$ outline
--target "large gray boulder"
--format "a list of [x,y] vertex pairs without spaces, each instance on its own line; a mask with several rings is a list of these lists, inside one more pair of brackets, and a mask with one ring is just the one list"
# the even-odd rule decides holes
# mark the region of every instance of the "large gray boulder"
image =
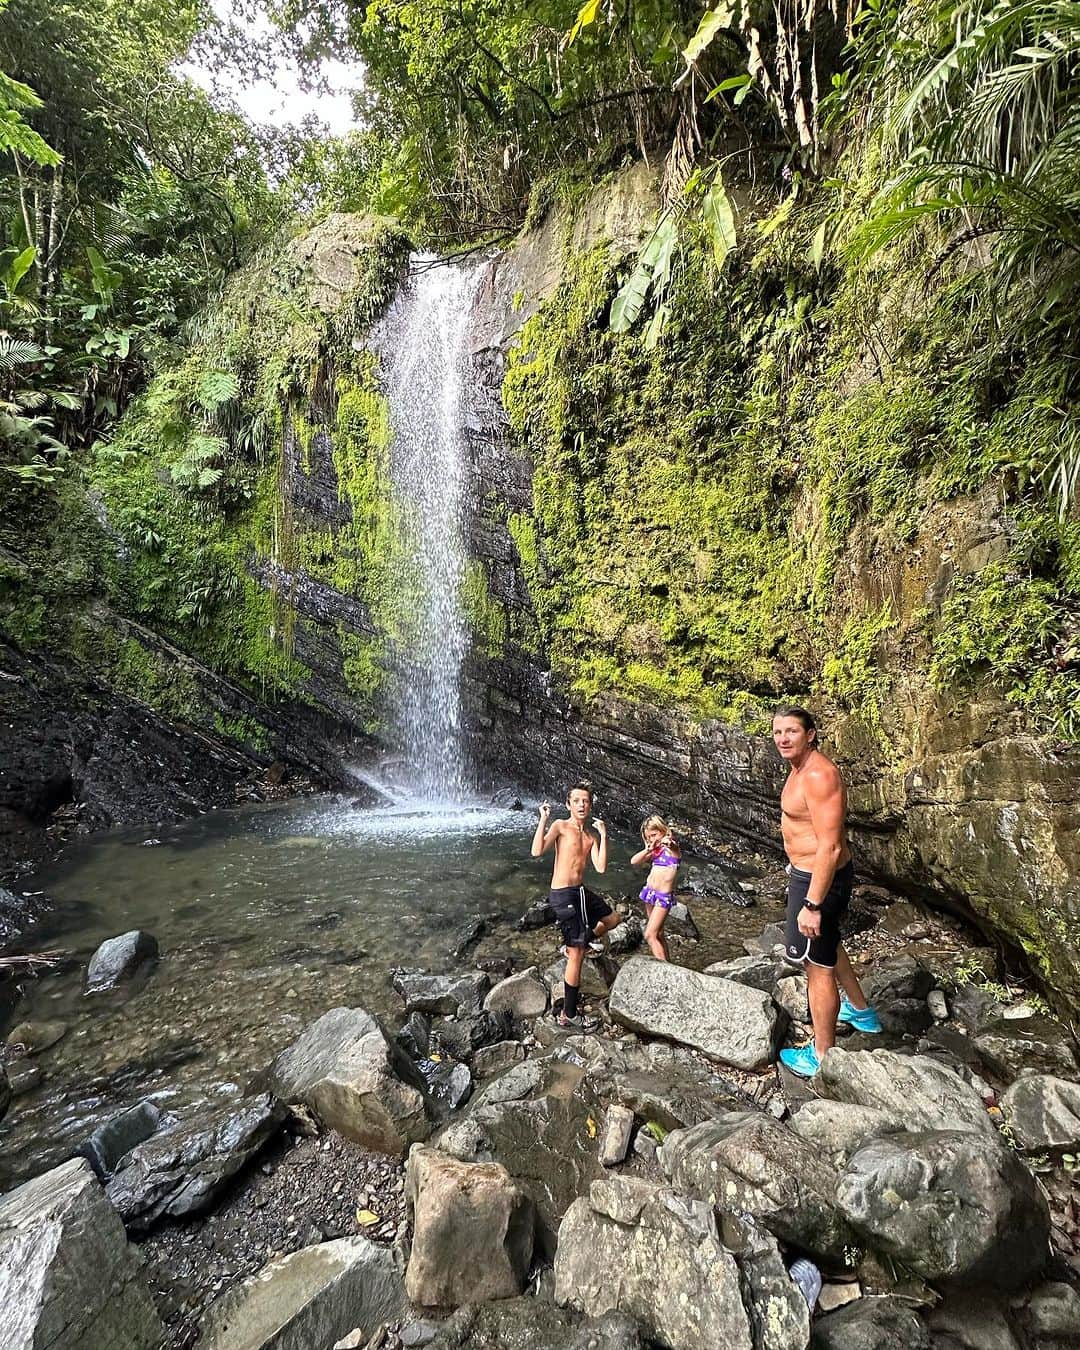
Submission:
[[1080,1084],[1052,1076],[1036,1074],[1019,1078],[1003,1095],[1000,1104],[1007,1123],[1020,1148],[1038,1150],[1047,1149],[1080,1150]]
[[426,1138],[432,1127],[422,1078],[399,1046],[387,1035],[377,1020],[363,1009],[335,1007],[311,1024],[294,1044],[280,1054],[269,1069],[269,1090],[288,1104],[302,1104],[317,1115],[324,1124],[365,1147],[392,1155],[402,1155],[411,1143]]
[[850,1156],[871,1139],[904,1130],[907,1124],[888,1112],[872,1106],[863,1106],[825,1099],[812,1099],[799,1108],[790,1121],[790,1128],[798,1135],[821,1151],[835,1167],[843,1168]]
[[405,1001],[407,1014],[416,1011],[433,1015],[454,1015],[478,1010],[489,983],[488,975],[478,971],[461,975],[438,975],[420,971],[398,970],[393,975],[393,986]]
[[532,1256],[534,1237],[534,1205],[500,1164],[463,1163],[434,1148],[417,1145],[409,1154],[406,1178],[406,1198],[414,1235],[406,1275],[405,1289],[412,1303],[428,1307],[449,1306],[512,1297],[523,1291]]
[[492,1012],[506,1012],[517,1018],[529,1019],[541,1016],[547,1009],[548,991],[537,975],[537,970],[534,966],[503,979],[490,990],[484,1001],[484,1010]]
[[[597,1318],[585,1318],[572,1310],[560,1308],[539,1297],[524,1296],[490,1303],[465,1305],[440,1324],[433,1339],[427,1342],[428,1350],[511,1350],[597,1350],[645,1350],[645,1343],[636,1322],[626,1314],[611,1311]],[[411,1344],[405,1338],[408,1326],[402,1332],[403,1344]]]
[[765,1066],[772,1056],[779,1014],[768,993],[647,957],[634,957],[622,966],[610,992],[609,1010],[614,1020],[635,1031],[693,1047],[718,1062],[751,1071]]
[[660,1152],[660,1165],[675,1187],[714,1205],[748,1214],[777,1237],[825,1260],[844,1263],[845,1249],[856,1246],[856,1235],[837,1203],[836,1192],[839,1176],[819,1149],[805,1142],[768,1114],[735,1111],[720,1118],[670,1133]]
[[398,1318],[408,1309],[401,1276],[392,1250],[378,1246],[358,1235],[308,1247],[273,1261],[255,1275],[229,1291],[212,1306],[200,1333],[199,1350],[323,1350],[358,1328],[366,1338],[387,1322]]
[[284,1104],[264,1094],[230,1103],[213,1111],[199,1112],[150,1137],[127,1152],[108,1181],[106,1194],[129,1228],[145,1229],[164,1216],[181,1218],[207,1209],[228,1181],[278,1132],[287,1115]]
[[982,1134],[943,1130],[893,1135],[871,1142],[852,1157],[837,1189],[837,1201],[845,1216],[874,1246],[927,1280],[1010,1289],[1019,1287],[1038,1274],[1047,1262],[1050,1226],[1047,1206],[1031,1174],[1011,1151]]
[[439,1133],[434,1142],[442,1151],[464,1162],[501,1163],[532,1200],[537,1210],[540,1245],[550,1252],[560,1220],[568,1205],[601,1171],[595,1138],[601,1111],[579,1068],[553,1059],[529,1059],[489,1082],[471,1099],[463,1114]]
[[733,1350],[753,1350],[751,1323],[743,1303],[737,1262],[720,1241],[712,1206],[640,1179],[611,1177],[592,1183],[588,1195],[575,1200],[561,1224],[555,1262],[555,1300],[597,1315],[616,1309],[634,1316],[652,1338],[673,1350],[699,1350],[707,1345]]
[[790,1275],[776,1239],[766,1230],[746,1219],[739,1221],[727,1214],[722,1219],[724,1244],[734,1252],[743,1284],[743,1297],[750,1319],[754,1350],[806,1350],[810,1332],[810,1311],[805,1297]]
[[834,1100],[881,1109],[912,1130],[967,1130],[997,1139],[997,1132],[978,1093],[951,1070],[923,1055],[907,1056],[884,1050],[847,1051],[835,1046],[827,1052],[815,1081],[820,1095]]
[[917,1312],[902,1299],[891,1297],[864,1297],[837,1310],[818,1320],[814,1327],[809,1350],[930,1350],[931,1340],[925,1324]]
[[148,967],[158,960],[159,950],[157,941],[152,935],[140,930],[131,930],[123,934],[105,941],[97,949],[91,959],[87,970],[86,993],[92,993],[104,991],[133,976],[141,969]]
[[31,1180],[0,1199],[0,1346],[13,1350],[156,1350],[165,1335],[134,1249],[129,1246],[122,1225],[85,1160],[76,1158]]

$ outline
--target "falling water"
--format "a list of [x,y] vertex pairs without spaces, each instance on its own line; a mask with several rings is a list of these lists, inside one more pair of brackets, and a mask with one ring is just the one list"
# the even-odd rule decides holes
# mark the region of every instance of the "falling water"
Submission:
[[466,475],[462,395],[467,356],[466,337],[478,272],[421,260],[409,286],[386,319],[381,336],[392,430],[391,471],[396,493],[406,506],[418,596],[407,648],[399,654],[399,729],[413,793],[435,801],[460,800],[467,786],[462,743],[460,675],[469,637],[461,599],[465,570],[462,512]]

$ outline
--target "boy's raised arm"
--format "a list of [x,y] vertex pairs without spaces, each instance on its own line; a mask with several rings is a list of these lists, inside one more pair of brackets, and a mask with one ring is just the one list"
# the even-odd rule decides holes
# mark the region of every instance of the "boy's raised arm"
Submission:
[[539,857],[551,847],[557,836],[561,822],[557,821],[548,831],[546,827],[550,816],[550,805],[545,801],[539,808],[539,815],[531,846],[531,856]]

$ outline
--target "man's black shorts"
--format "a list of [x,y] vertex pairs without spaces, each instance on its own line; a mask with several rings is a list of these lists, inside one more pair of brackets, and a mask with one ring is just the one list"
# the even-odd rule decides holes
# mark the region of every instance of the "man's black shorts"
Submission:
[[592,939],[594,926],[612,913],[610,906],[599,896],[582,886],[551,889],[549,896],[549,902],[559,922],[565,945],[569,947],[579,947],[587,945]]
[[817,966],[831,968],[836,965],[840,936],[840,921],[850,902],[854,879],[854,866],[850,859],[835,875],[832,883],[822,903],[820,936],[811,939],[802,934],[798,927],[798,916],[806,900],[812,877],[812,873],[793,867],[789,868],[788,894],[785,932],[786,954],[788,960],[794,962],[808,961]]

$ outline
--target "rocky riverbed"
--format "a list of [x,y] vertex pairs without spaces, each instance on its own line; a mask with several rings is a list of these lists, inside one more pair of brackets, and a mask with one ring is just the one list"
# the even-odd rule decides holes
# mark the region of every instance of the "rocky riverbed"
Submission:
[[[847,942],[885,1026],[882,1035],[846,1035],[812,1085],[777,1070],[775,1051],[808,1035],[804,979],[776,951],[780,874],[763,869],[738,895],[690,895],[675,917],[670,968],[640,954],[640,925],[632,914],[604,955],[586,963],[586,1003],[602,1020],[597,1036],[567,1036],[555,1022],[561,975],[555,931],[539,903],[518,920],[463,935],[452,970],[401,969],[393,975],[380,1019],[357,1007],[324,1008],[247,1083],[245,1095],[172,1113],[136,1108],[99,1131],[88,1161],[66,1162],[0,1199],[1,1333],[63,1316],[79,1328],[79,1346],[257,1347],[414,1346],[534,1349],[727,1346],[757,1350],[930,1346],[948,1350],[1060,1350],[1080,1343],[1080,1223],[1073,1169],[1080,1146],[1080,1064],[1071,1031],[1000,971],[996,957],[956,923],[871,887],[859,888]],[[147,961],[145,945],[129,942],[133,969],[112,972],[121,982]],[[56,1277],[71,1260],[84,1273],[74,1288]],[[29,1058],[9,1052],[8,1070],[16,1076]],[[749,934],[732,946],[736,915]]]

